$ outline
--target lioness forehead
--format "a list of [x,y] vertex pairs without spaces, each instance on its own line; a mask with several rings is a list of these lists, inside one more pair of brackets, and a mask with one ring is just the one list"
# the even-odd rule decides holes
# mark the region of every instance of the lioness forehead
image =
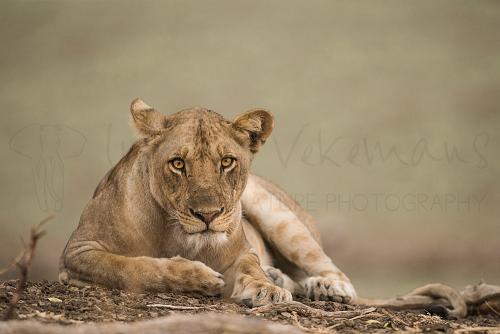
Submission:
[[186,109],[169,116],[167,122],[168,126],[167,127],[168,130],[179,130],[176,132],[185,132],[185,137],[192,137],[204,141],[208,140],[217,135],[225,133],[230,134],[230,122],[221,115],[211,110],[199,107]]
[[183,110],[168,116],[165,134],[165,140],[162,146],[162,151],[185,156],[188,154],[199,155],[205,150],[215,151],[214,153],[222,155],[228,151],[235,150],[239,148],[234,136],[234,131],[231,127],[231,123],[221,115],[209,109],[198,107]]
[[206,132],[223,130],[228,128],[232,124],[221,115],[209,109],[199,107],[184,109],[167,117],[166,126],[167,130],[184,129],[191,133],[200,129]]
[[218,123],[221,122],[227,124],[231,123],[218,113],[206,108],[200,107],[194,107],[192,108],[187,108],[172,114],[168,116],[168,120],[174,122],[180,122],[178,123],[200,120],[204,120],[210,122]]

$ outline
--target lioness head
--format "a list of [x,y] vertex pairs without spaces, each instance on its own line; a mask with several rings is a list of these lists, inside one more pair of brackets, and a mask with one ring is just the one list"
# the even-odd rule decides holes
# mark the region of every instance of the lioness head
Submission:
[[145,149],[148,153],[149,188],[154,199],[169,215],[172,220],[166,223],[178,223],[187,234],[213,234],[217,232],[229,232],[240,218],[241,210],[239,199],[245,187],[252,158],[271,133],[273,126],[273,118],[269,112],[261,109],[250,110],[238,117],[231,123],[215,112],[202,108],[186,109],[171,115],[163,115],[136,98],[131,105],[131,111],[134,123],[145,144]]

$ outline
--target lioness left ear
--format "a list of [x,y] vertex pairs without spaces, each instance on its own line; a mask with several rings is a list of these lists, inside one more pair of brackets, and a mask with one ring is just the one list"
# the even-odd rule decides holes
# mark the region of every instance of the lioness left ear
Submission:
[[268,111],[261,109],[253,109],[241,115],[234,120],[232,124],[233,128],[244,136],[249,148],[252,153],[256,153],[259,149],[261,145],[263,145],[273,130],[274,122],[273,116]]
[[132,101],[130,108],[134,124],[140,135],[145,136],[150,136],[158,134],[165,128],[166,122],[166,116],[155,110],[138,97]]

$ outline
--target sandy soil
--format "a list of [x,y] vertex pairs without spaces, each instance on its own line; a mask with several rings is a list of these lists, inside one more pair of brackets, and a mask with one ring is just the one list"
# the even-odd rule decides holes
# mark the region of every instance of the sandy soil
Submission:
[[[382,309],[370,309],[330,302],[315,302],[307,300],[299,301],[315,309],[326,311],[361,311],[359,316],[347,318],[331,318],[327,316],[294,310],[272,309],[261,312],[218,298],[187,296],[168,293],[146,294],[138,294],[95,287],[87,287],[81,288],[66,286],[56,282],[29,282],[25,293],[18,305],[17,318],[22,320],[29,319],[47,323],[55,323],[68,325],[92,322],[131,322],[182,313],[190,314],[208,312],[249,315],[296,326],[304,331],[317,332],[391,332],[395,330],[411,329],[424,332],[434,331],[447,332],[473,327],[500,327],[500,315],[472,315],[465,319],[449,320],[424,312],[395,312]],[[0,313],[4,312],[14,291],[16,281],[0,282]]]

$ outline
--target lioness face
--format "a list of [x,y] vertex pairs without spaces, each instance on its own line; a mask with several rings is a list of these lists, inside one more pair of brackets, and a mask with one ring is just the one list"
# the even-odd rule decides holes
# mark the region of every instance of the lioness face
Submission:
[[273,125],[273,117],[266,111],[258,109],[247,112],[232,122],[225,120],[221,115],[203,108],[195,108],[184,110],[169,116],[162,115],[140,100],[135,100],[132,104],[131,109],[135,125],[139,131],[145,138],[150,153],[149,166],[150,190],[158,204],[173,215],[167,223],[180,225],[183,231],[189,234],[201,233],[207,235],[218,233],[230,233],[240,221],[241,211],[239,200],[245,187],[253,155],[265,141],[271,132]]

